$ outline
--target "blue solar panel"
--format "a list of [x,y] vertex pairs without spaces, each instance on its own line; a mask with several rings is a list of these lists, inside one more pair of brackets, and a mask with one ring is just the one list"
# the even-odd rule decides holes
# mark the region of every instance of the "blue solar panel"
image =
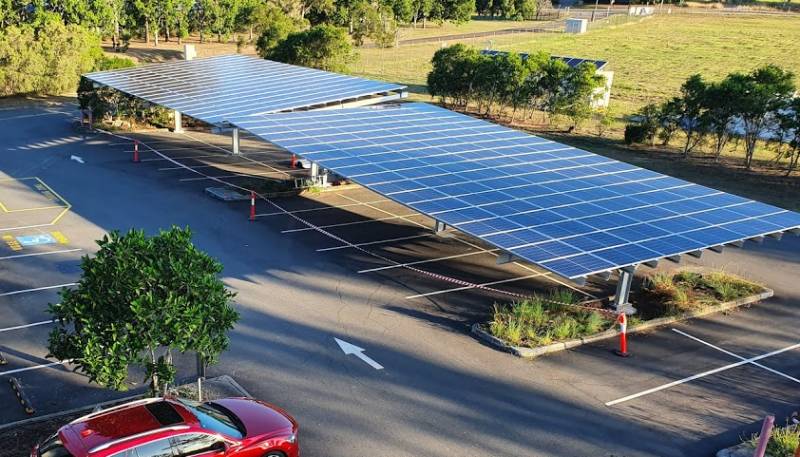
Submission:
[[[475,119],[430,105],[417,103],[386,107],[303,112],[234,118],[231,123],[332,170],[416,210],[567,278],[579,277],[758,236],[800,228],[800,214],[725,193]],[[315,132],[336,132],[319,137]],[[418,133],[426,137],[421,143]]]
[[225,55],[191,60],[152,64],[131,68],[90,73],[83,76],[99,83],[212,124],[223,122],[230,117],[290,110],[337,102],[404,89],[405,86],[360,78],[280,63],[243,55]]
[[[598,71],[607,65],[607,61],[561,56],[550,56],[551,59],[556,60],[561,60],[569,66],[574,68],[583,63],[590,63],[594,65]],[[508,53],[504,51],[488,50],[482,50],[481,53],[485,55],[497,56],[498,55],[505,55]],[[529,53],[519,53],[520,57],[524,60],[529,57]]]

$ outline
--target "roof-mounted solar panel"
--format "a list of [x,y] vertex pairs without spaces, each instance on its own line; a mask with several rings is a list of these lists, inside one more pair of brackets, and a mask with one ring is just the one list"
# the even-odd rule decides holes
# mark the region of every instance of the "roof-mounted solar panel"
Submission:
[[705,187],[427,104],[415,103],[388,107],[299,112],[230,118],[231,123],[408,207],[564,277],[573,279],[779,232],[800,231],[800,214]]

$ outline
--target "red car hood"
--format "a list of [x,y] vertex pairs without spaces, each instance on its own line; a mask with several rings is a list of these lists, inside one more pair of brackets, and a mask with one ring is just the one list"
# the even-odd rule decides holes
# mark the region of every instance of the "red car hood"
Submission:
[[270,404],[253,399],[247,398],[227,398],[213,401],[211,402],[224,407],[233,413],[241,420],[245,427],[247,437],[252,437],[257,435],[290,434],[296,431],[297,426],[295,420],[287,413],[281,409]]

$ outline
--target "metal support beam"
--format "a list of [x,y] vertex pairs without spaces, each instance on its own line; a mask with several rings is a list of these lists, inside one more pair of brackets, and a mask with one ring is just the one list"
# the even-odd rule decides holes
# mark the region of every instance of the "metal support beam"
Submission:
[[579,277],[570,280],[578,286],[585,286],[587,281],[587,278],[585,276]]
[[687,255],[700,259],[702,256],[703,251],[701,250],[695,250],[697,251],[692,251],[687,253]]
[[769,237],[774,239],[777,240],[781,240],[782,236],[783,236],[783,232],[776,232],[768,235]]
[[310,173],[312,180],[316,182],[317,179],[319,175],[319,167],[317,163],[315,162],[311,162],[311,169]]
[[676,256],[670,256],[664,258],[674,263],[680,263],[681,259],[681,256],[679,255],[674,255]]
[[598,276],[605,281],[607,281],[610,279],[611,275],[611,271],[606,271],[604,272],[598,273],[597,276]]
[[756,237],[750,238],[747,240],[758,244],[762,244],[764,240],[764,237],[762,236],[758,236]]
[[239,128],[235,127],[232,130],[232,154],[235,155],[239,155],[240,153],[240,141]]
[[738,248],[742,248],[744,244],[744,242],[740,240],[738,241],[734,241],[727,244],[729,246]]
[[184,131],[182,127],[182,115],[178,110],[174,111],[174,133],[183,133]]
[[631,291],[635,268],[636,267],[627,267],[619,270],[619,278],[617,286],[616,293],[612,302],[617,313],[624,313],[628,315],[635,314],[636,310],[629,302],[629,296]]
[[434,233],[438,234],[445,231],[447,227],[445,223],[441,221],[437,220],[436,219],[434,229]]
[[794,228],[789,230],[788,231],[788,232],[793,234],[797,236],[800,236],[800,228]]
[[496,260],[496,265],[501,265],[513,262],[515,258],[513,254],[505,252],[501,252],[498,256]]
[[719,245],[717,246],[713,246],[709,248],[712,251],[716,253],[722,253],[724,248],[724,246],[723,245]]
[[650,268],[655,268],[658,266],[659,262],[659,260],[654,260],[646,262],[645,262],[642,264]]

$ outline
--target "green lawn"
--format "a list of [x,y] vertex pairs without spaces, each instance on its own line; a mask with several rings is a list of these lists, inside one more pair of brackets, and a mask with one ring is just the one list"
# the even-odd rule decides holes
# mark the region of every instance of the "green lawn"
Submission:
[[[471,44],[481,48],[490,45],[496,49],[528,52],[542,50],[552,54],[569,55],[606,60],[610,62],[608,69],[615,72],[612,94],[612,109],[621,114],[632,112],[648,102],[673,95],[688,76],[694,73],[700,73],[709,78],[719,78],[732,71],[746,71],[766,63],[778,64],[800,75],[800,53],[795,49],[800,32],[800,19],[796,16],[757,16],[737,17],[696,15],[698,16],[660,16],[622,25],[596,29],[584,35],[540,34],[518,34],[476,39],[452,40]],[[425,77],[430,68],[429,59],[441,45],[436,43],[386,49],[360,49],[361,60],[352,66],[356,74],[378,79],[409,84],[413,90],[424,92]]]

